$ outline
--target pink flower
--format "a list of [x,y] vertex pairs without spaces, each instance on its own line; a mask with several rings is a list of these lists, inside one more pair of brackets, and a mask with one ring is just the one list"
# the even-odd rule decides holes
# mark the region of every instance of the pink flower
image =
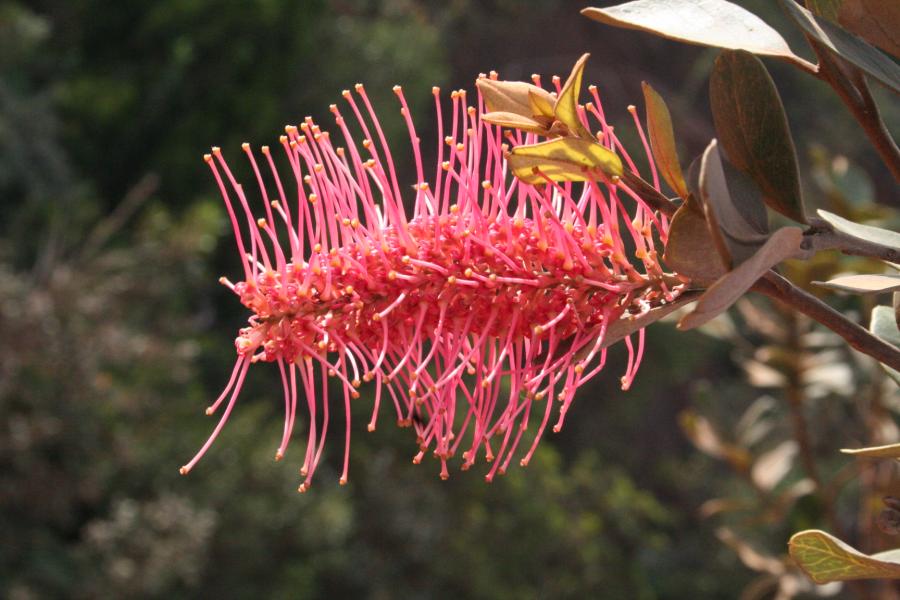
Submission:
[[[433,90],[438,122],[437,165],[427,171],[402,89],[394,87],[409,131],[416,172],[415,186],[400,185],[389,146],[362,85],[355,92],[344,91],[350,118],[331,105],[341,143],[307,117],[299,127],[288,126],[280,141],[292,178],[282,180],[269,147],[261,147],[262,161],[247,143],[243,147],[262,201],[248,198],[217,147],[206,158],[223,196],[243,264],[243,279],[237,283],[221,279],[253,314],[236,339],[237,359],[228,384],[206,414],[225,406],[220,422],[196,456],[180,470],[186,474],[206,452],[231,414],[250,365],[258,360],[277,363],[283,383],[285,423],[275,459],[284,457],[301,409],[309,422],[299,490],[306,491],[320,462],[334,406],[329,400],[329,379],[341,382],[345,439],[342,484],[347,482],[352,406],[362,382],[374,381],[375,399],[368,430],[374,430],[383,403],[392,405],[400,427],[414,427],[419,448],[415,464],[430,450],[441,462],[441,478],[448,478],[448,460],[458,455],[465,471],[481,456],[491,463],[486,480],[504,472],[526,438],[520,465],[526,465],[555,413],[554,432],[559,430],[578,388],[604,368],[606,331],[624,315],[634,316],[675,298],[679,288],[668,288],[654,248],[667,234],[667,220],[654,214],[622,181],[599,174],[584,183],[555,182],[544,176],[533,186],[509,175],[506,150],[539,141],[537,133],[502,130],[480,118],[486,109],[482,100],[454,90],[448,117],[437,87]],[[634,166],[605,119],[594,87],[592,103],[578,109],[580,122],[589,126],[588,115],[600,124],[599,142]],[[642,360],[644,330],[625,340],[629,357],[621,388],[628,389]],[[361,141],[350,132],[350,121],[363,133]]]

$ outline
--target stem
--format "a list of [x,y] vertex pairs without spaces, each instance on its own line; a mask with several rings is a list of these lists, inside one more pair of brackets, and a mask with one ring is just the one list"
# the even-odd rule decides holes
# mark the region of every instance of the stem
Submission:
[[[900,183],[900,151],[883,121],[864,76],[857,68],[837,63],[827,49],[823,49],[817,41],[806,36],[819,59],[818,77],[829,84],[838,94],[864,129],[870,140],[895,179]],[[853,81],[844,73],[845,69],[849,71]]]
[[656,210],[669,217],[672,217],[678,208],[671,200],[637,175],[631,172],[626,170],[621,177],[621,180],[634,192],[651,207]]
[[892,345],[873,335],[868,331],[839,312],[808,293],[796,287],[789,281],[773,271],[769,271],[766,275],[755,283],[752,289],[788,305],[827,327],[842,337],[854,348],[888,366],[900,370],[900,350]]
[[797,314],[791,310],[785,310],[784,314],[787,324],[787,345],[790,352],[791,361],[787,375],[786,394],[792,417],[794,436],[799,445],[801,458],[808,476],[813,480],[818,490],[822,490],[822,481],[814,458],[806,420],[803,411],[803,400],[802,367],[800,363],[802,358],[802,351]]
[[835,229],[826,221],[810,216],[809,221],[811,228],[806,234],[804,242],[810,245],[804,248],[815,252],[836,249],[847,255],[873,258],[894,263],[900,263],[900,249],[887,246],[874,242],[855,237]]
[[788,365],[785,393],[791,416],[794,438],[798,445],[802,463],[807,475],[816,485],[816,493],[820,499],[831,529],[842,534],[834,508],[834,499],[825,486],[816,462],[804,408],[805,391],[803,383],[803,363],[804,353],[801,341],[801,323],[797,313],[787,306],[782,312],[787,326],[786,347],[789,351],[790,359]]

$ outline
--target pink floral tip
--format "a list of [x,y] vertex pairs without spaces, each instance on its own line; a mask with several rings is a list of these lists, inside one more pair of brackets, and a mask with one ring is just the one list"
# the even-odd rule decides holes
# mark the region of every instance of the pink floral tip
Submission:
[[[367,430],[374,431],[382,403],[392,404],[399,426],[415,429],[418,451],[412,460],[418,464],[428,451],[440,461],[440,478],[449,477],[448,462],[458,454],[464,471],[481,456],[491,465],[485,479],[505,473],[525,436],[527,447],[519,462],[527,465],[554,413],[553,431],[559,431],[577,390],[603,368],[609,329],[623,316],[631,318],[676,298],[680,288],[661,269],[656,248],[667,237],[668,221],[652,212],[619,178],[529,185],[511,176],[504,155],[511,147],[539,142],[537,134],[503,130],[482,120],[484,101],[461,90],[450,93],[449,114],[437,87],[433,90],[438,132],[436,166],[426,171],[418,138],[401,87],[394,88],[408,129],[416,175],[415,185],[401,185],[388,143],[362,84],[343,94],[351,118],[331,105],[341,143],[307,117],[299,127],[289,125],[279,143],[291,180],[281,179],[273,151],[263,145],[258,156],[247,143],[242,146],[260,199],[251,200],[217,148],[205,157],[223,197],[243,266],[242,281],[222,280],[252,313],[236,340],[237,360],[224,391],[207,410],[208,415],[225,408],[211,436],[181,472],[190,471],[214,441],[232,411],[251,363],[276,362],[282,379],[285,421],[275,459],[284,458],[303,403],[308,425],[300,491],[307,490],[320,462],[335,403],[328,398],[339,386],[343,407],[345,441],[341,485],[347,482],[352,409],[362,383],[374,381],[374,404]],[[595,88],[590,88],[594,101],[579,110],[584,125],[599,122],[598,141],[634,166],[603,114]],[[627,390],[635,376],[645,347],[643,329],[627,339],[628,365],[620,383]]]

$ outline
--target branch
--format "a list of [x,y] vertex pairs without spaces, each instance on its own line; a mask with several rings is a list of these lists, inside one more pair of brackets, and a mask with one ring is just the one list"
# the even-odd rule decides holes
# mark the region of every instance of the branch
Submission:
[[810,294],[796,287],[789,281],[773,271],[769,271],[764,277],[757,281],[751,289],[775,299],[801,312],[816,321],[824,325],[842,337],[855,349],[894,369],[900,370],[900,349],[880,339],[858,324],[850,320],[839,312]]
[[838,250],[847,255],[873,258],[893,263],[900,263],[900,249],[887,246],[852,236],[835,229],[824,220],[814,217],[809,217],[811,229],[805,233],[803,245],[803,249],[815,252],[826,250]]
[[[862,126],[875,148],[894,177],[900,183],[900,151],[883,121],[866,82],[865,77],[857,68],[838,63],[815,39],[806,36],[819,58],[818,77],[829,84],[838,94],[856,119]],[[845,69],[849,72],[852,80],[844,73]]]

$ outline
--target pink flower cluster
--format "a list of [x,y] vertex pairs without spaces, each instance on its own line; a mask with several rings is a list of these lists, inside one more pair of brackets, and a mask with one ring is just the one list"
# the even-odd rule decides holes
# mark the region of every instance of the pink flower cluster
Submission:
[[[540,141],[536,134],[503,130],[482,120],[483,102],[461,90],[450,93],[449,119],[438,88],[433,89],[439,135],[436,168],[426,171],[419,142],[402,89],[395,88],[409,132],[416,173],[414,185],[401,185],[386,137],[362,85],[343,93],[351,118],[331,105],[341,143],[307,117],[299,127],[289,125],[279,141],[291,180],[282,180],[270,147],[261,147],[261,160],[248,144],[242,145],[262,201],[250,200],[217,147],[205,158],[222,193],[243,265],[243,281],[222,280],[253,314],[236,339],[237,361],[225,390],[206,412],[211,415],[224,404],[224,412],[211,437],[181,472],[187,473],[209,448],[231,413],[251,362],[276,362],[283,382],[285,421],[276,459],[284,457],[301,409],[305,413],[307,434],[300,492],[307,490],[320,461],[335,405],[329,398],[340,382],[345,436],[342,484],[347,481],[352,409],[362,382],[374,381],[374,403],[368,429],[374,431],[382,403],[392,405],[399,425],[416,429],[419,462],[429,450],[441,463],[441,478],[448,477],[448,461],[459,454],[465,471],[481,456],[492,463],[486,480],[505,472],[525,436],[527,443],[519,464],[527,464],[555,412],[554,430],[559,431],[577,389],[604,368],[606,331],[623,316],[634,316],[673,299],[679,290],[667,288],[655,246],[667,236],[667,221],[655,214],[618,178],[577,183],[549,181],[531,186],[510,175],[504,155],[509,148]],[[602,113],[595,87],[594,101],[579,109],[585,126],[589,116],[600,124],[598,141],[631,162]],[[628,389],[641,361],[645,339],[641,329],[635,342],[627,337],[628,363],[621,387]]]

